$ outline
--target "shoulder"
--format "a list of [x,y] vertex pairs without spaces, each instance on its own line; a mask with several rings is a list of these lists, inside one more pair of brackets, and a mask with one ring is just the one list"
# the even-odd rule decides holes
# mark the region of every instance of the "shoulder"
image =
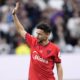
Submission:
[[28,44],[29,45],[33,46],[37,41],[36,37],[35,37],[32,35],[28,33],[26,33],[25,38],[25,39]]
[[25,39],[29,38],[37,40],[36,37],[35,37],[32,35],[28,33],[25,34]]
[[56,51],[60,51],[60,49],[57,44],[50,42],[50,45],[51,49],[55,50]]

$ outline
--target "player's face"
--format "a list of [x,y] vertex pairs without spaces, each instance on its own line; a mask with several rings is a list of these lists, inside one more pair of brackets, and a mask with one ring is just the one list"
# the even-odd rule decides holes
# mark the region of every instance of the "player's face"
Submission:
[[43,31],[44,30],[38,29],[36,31],[37,35],[37,39],[39,43],[41,43],[46,40],[48,39],[48,34]]

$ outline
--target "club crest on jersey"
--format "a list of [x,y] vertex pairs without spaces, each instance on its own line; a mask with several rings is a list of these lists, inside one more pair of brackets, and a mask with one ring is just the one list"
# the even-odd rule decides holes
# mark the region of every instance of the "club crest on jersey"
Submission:
[[44,63],[48,64],[48,60],[45,59],[41,57],[40,56],[37,51],[33,51],[32,58],[35,60],[37,60]]
[[51,52],[51,50],[47,50],[47,54],[50,54]]

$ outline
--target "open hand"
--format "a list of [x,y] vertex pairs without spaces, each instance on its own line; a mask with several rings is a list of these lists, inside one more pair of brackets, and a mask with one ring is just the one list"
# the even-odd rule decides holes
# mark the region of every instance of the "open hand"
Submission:
[[17,11],[19,7],[19,2],[17,2],[15,7],[12,12],[13,15],[16,14]]

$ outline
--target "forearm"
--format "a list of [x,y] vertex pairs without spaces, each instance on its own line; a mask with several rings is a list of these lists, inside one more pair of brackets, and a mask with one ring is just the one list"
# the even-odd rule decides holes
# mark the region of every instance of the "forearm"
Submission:
[[14,8],[12,12],[13,16],[13,19],[16,26],[16,28],[20,35],[25,39],[25,36],[27,32],[25,31],[23,26],[20,22],[16,14],[17,11],[19,7],[19,2],[17,2],[16,5],[16,7]]
[[24,30],[24,28],[20,22],[16,14],[14,14],[13,17],[14,22],[16,26],[17,31],[20,32],[22,30]]
[[63,80],[63,72],[62,67],[60,67],[57,69],[58,79],[59,80]]
[[57,63],[56,65],[57,69],[58,80],[63,80],[63,71],[61,63]]

